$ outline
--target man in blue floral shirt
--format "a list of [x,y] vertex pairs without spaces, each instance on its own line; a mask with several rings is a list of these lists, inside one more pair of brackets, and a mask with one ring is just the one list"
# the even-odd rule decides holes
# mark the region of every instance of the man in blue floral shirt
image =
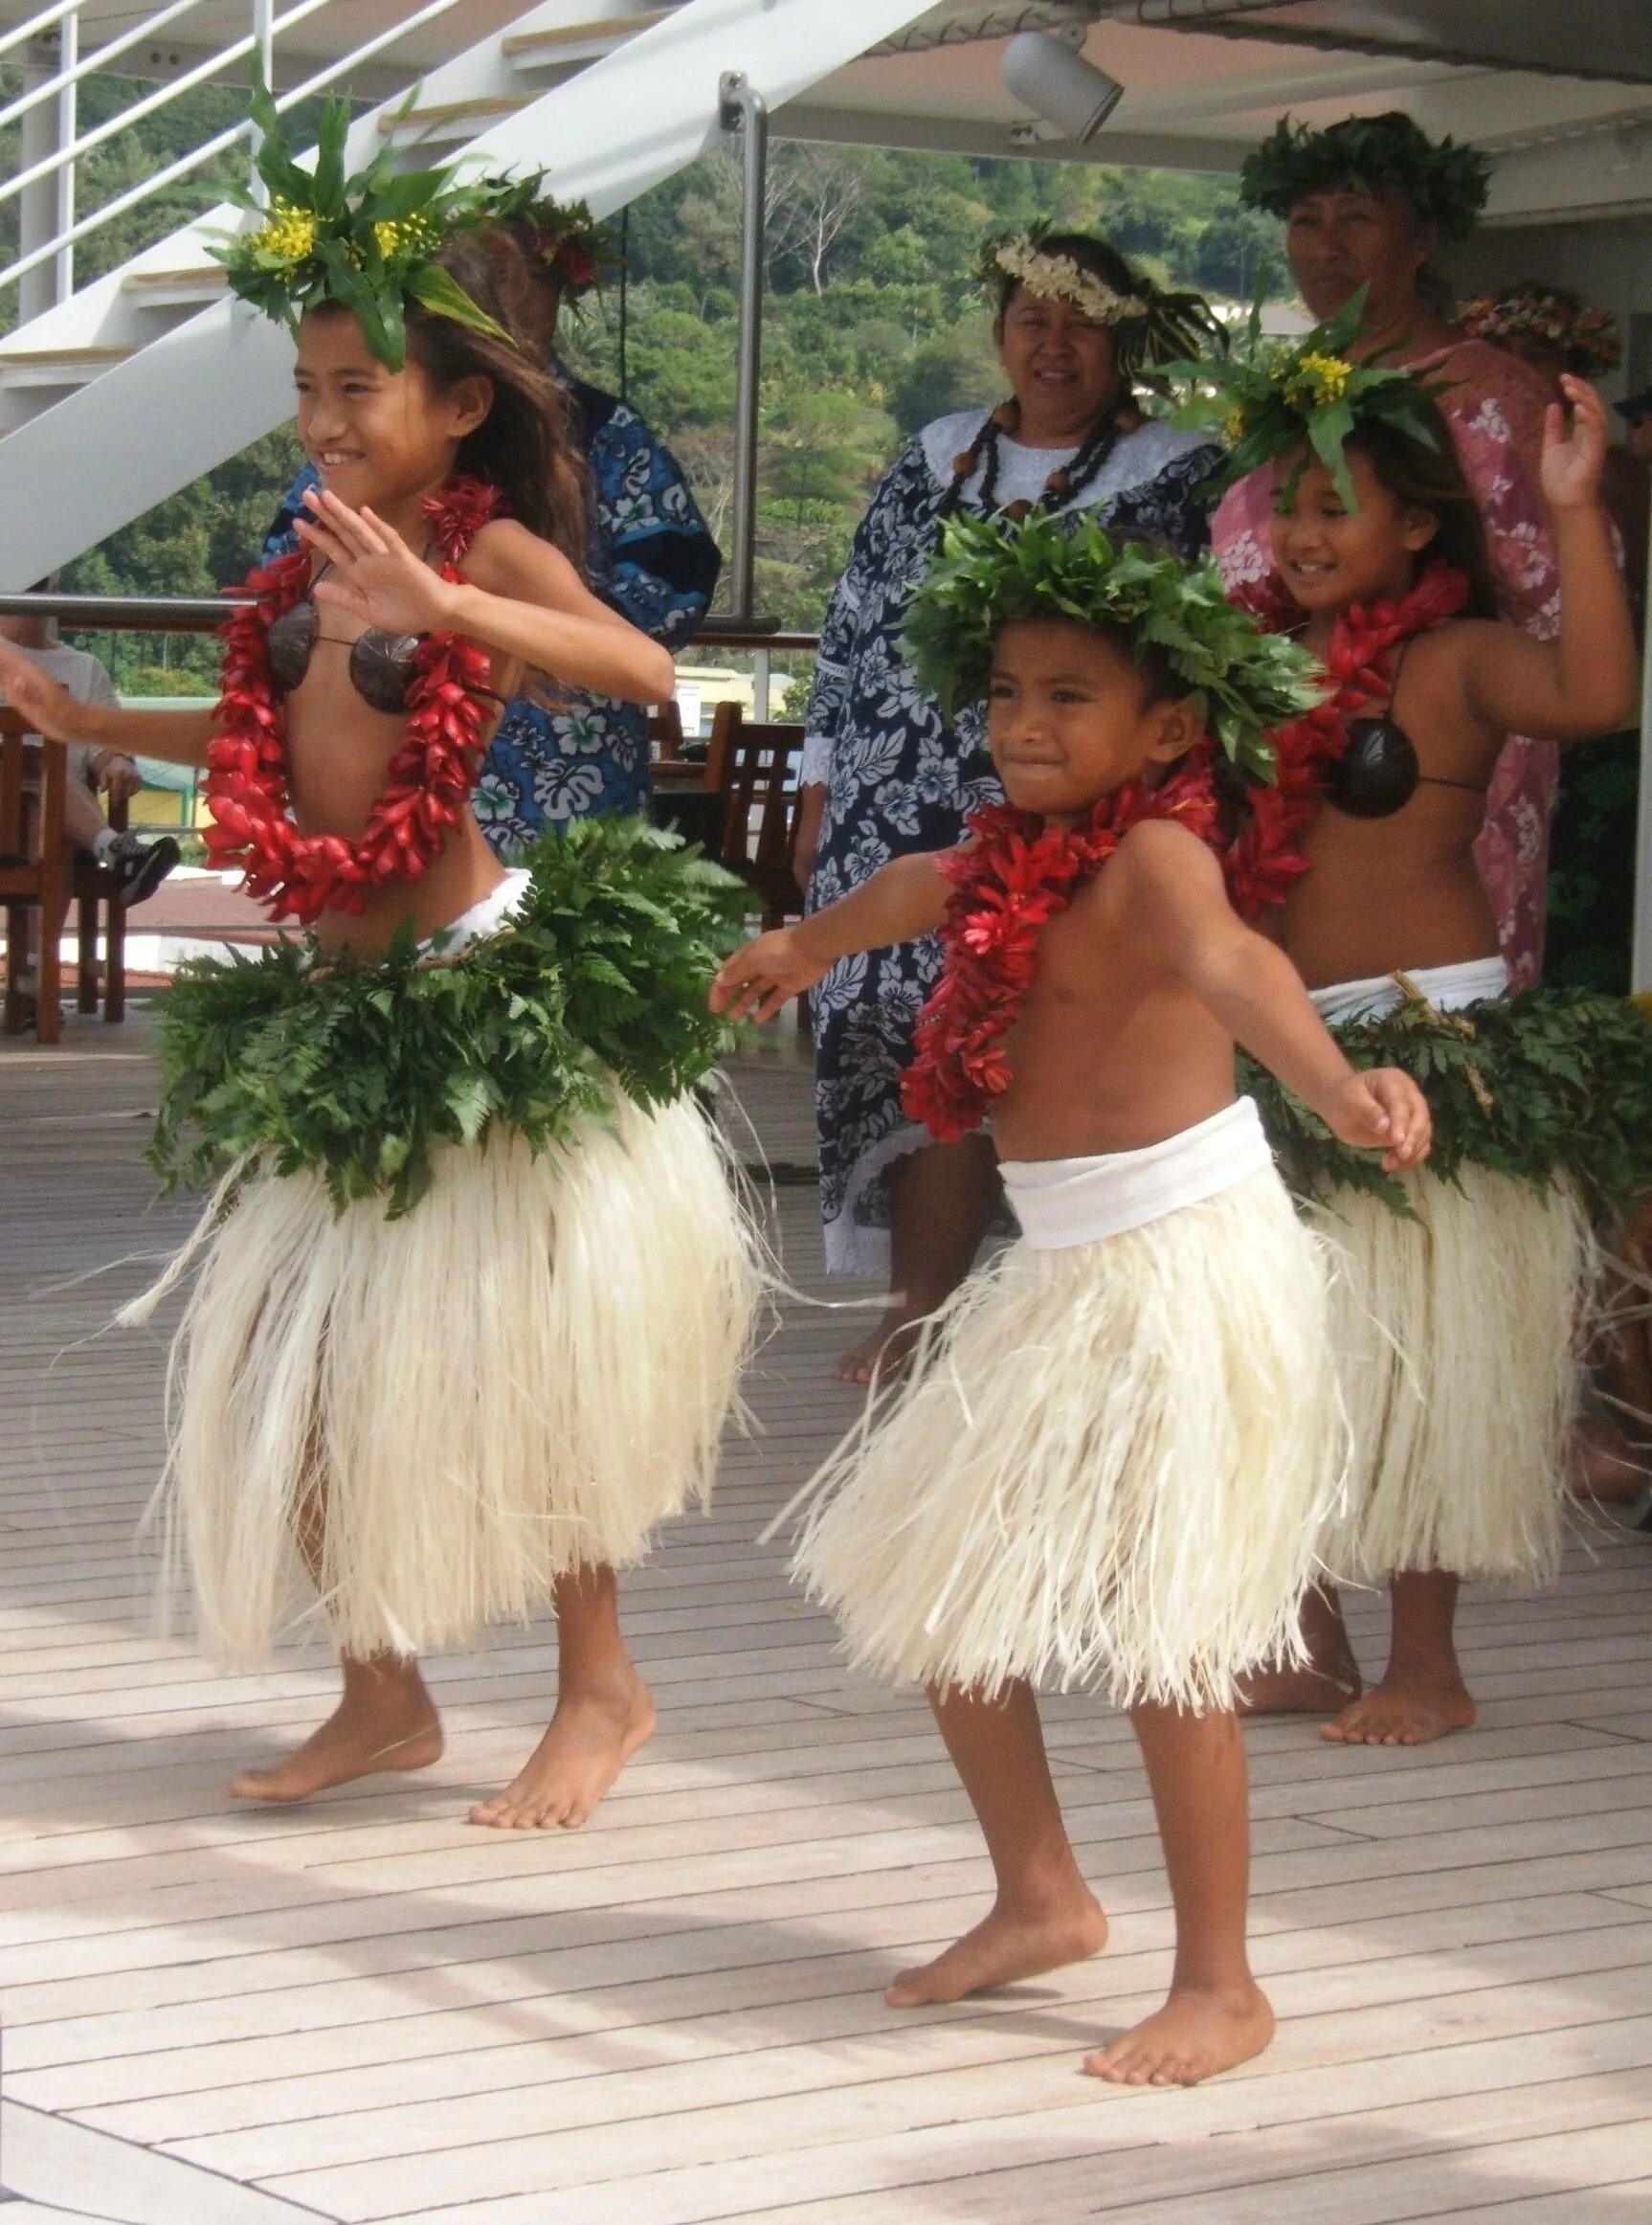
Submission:
[[[584,208],[537,199],[510,219],[539,281],[543,346],[556,374],[568,387],[592,482],[591,588],[632,623],[677,653],[687,645],[703,618],[718,578],[722,559],[676,458],[625,401],[573,375],[553,352],[558,309],[597,281],[595,234]],[[565,691],[554,709],[524,697],[505,707],[472,803],[494,852],[507,858],[533,843],[547,827],[596,813],[641,813],[650,804],[651,779],[647,711],[611,698]],[[308,466],[290,490],[266,542],[265,560],[292,545],[292,524],[318,475]]]

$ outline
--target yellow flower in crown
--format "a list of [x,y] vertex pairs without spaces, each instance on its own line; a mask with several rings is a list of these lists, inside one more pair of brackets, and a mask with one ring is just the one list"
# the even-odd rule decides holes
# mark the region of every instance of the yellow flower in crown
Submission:
[[1315,405],[1325,405],[1338,400],[1347,389],[1352,368],[1344,358],[1316,351],[1303,353],[1287,390],[1287,398],[1294,402],[1307,401]]
[[382,258],[388,262],[400,254],[428,254],[440,244],[440,230],[422,217],[413,216],[408,218],[377,221],[373,226],[373,233]]
[[268,218],[251,236],[246,244],[250,252],[270,256],[282,264],[296,264],[307,260],[314,251],[317,234],[317,222],[314,214],[277,198],[271,204]]
[[1243,409],[1235,407],[1227,416],[1223,424],[1223,437],[1230,446],[1236,444],[1243,436],[1246,422]]

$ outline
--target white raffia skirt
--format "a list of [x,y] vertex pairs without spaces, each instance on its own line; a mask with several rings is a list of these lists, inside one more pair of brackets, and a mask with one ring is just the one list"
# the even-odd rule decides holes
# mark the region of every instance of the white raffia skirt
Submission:
[[[700,1107],[689,1096],[652,1112],[620,1098],[613,1120],[535,1156],[516,1135],[498,1132],[477,1147],[442,1146],[429,1193],[396,1221],[373,1198],[335,1213],[320,1175],[251,1178],[210,1235],[172,1355],[172,1451],[157,1503],[175,1574],[187,1568],[203,1645],[226,1660],[259,1660],[285,1628],[309,1623],[351,1653],[410,1652],[468,1640],[489,1624],[524,1620],[544,1607],[556,1579],[586,1566],[636,1562],[661,1522],[709,1496],[720,1437],[751,1340],[762,1281],[758,1241],[733,1189],[725,1152]],[[295,1541],[302,1527],[320,1557],[319,1583],[308,1578]]]
[[[1309,1218],[1344,1255],[1332,1300],[1333,1334],[1354,1449],[1346,1517],[1328,1540],[1327,1556],[1338,1575],[1378,1584],[1402,1571],[1448,1570],[1469,1579],[1541,1584],[1557,1574],[1567,1501],[1566,1462],[1581,1381],[1581,1351],[1597,1256],[1587,1213],[1575,1189],[1562,1179],[1542,1187],[1471,1165],[1450,1183],[1425,1169],[1402,1179],[1416,1219],[1404,1219],[1376,1198],[1348,1190],[1308,1207]],[[1500,958],[1408,972],[1403,978],[1443,1014],[1507,992],[1507,973]],[[1405,991],[1392,976],[1314,991],[1314,1002],[1331,1025],[1392,1011]]]
[[1378,1584],[1402,1571],[1448,1570],[1469,1579],[1541,1584],[1557,1574],[1567,1500],[1566,1461],[1580,1384],[1579,1334],[1596,1252],[1588,1217],[1572,1186],[1559,1180],[1542,1189],[1482,1168],[1464,1167],[1456,1184],[1423,1171],[1403,1179],[1416,1219],[1409,1222],[1371,1195],[1339,1191],[1332,1202],[1310,1206],[1310,1218],[1344,1254],[1332,1302],[1333,1335],[1352,1436],[1353,1462],[1347,1514],[1325,1548],[1336,1574]]
[[1328,1247],[1302,1224],[1273,1168],[1248,1100],[1163,1145],[1098,1159],[1005,1166],[1006,1183],[1026,1233],[926,1324],[911,1373],[892,1403],[844,1441],[802,1496],[809,1510],[793,1565],[812,1592],[835,1610],[854,1659],[891,1675],[994,1692],[1015,1677],[1060,1687],[1104,1684],[1120,1704],[1148,1700],[1203,1710],[1232,1706],[1239,1675],[1259,1664],[1301,1657],[1296,1617],[1341,1489],[1346,1451],[1328,1331]]

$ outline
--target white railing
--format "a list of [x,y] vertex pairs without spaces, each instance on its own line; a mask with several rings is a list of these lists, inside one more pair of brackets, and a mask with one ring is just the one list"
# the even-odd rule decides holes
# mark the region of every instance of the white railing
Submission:
[[[204,4],[204,0],[172,0],[85,54],[79,42],[79,0],[55,0],[55,4],[0,36],[0,58],[56,31],[59,44],[55,73],[26,86],[19,97],[0,110],[0,126],[20,123],[26,135],[23,164],[17,174],[0,184],[0,207],[22,196],[26,213],[17,258],[0,273],[0,286],[14,284],[49,263],[54,267],[51,302],[65,300],[72,289],[75,244],[240,142],[252,142],[256,129],[248,119],[217,134],[83,216],[75,216],[77,168],[85,154],[184,94],[257,58],[267,81],[274,82],[277,43],[296,26],[329,7],[333,0],[300,0],[278,15],[271,0],[248,0],[248,30],[103,123],[84,132],[78,129],[77,96],[79,83]],[[275,97],[278,112],[312,98],[459,4],[461,0],[426,0],[425,4]],[[54,126],[47,150],[30,157],[30,117],[37,132],[48,103],[54,106]],[[45,217],[38,198],[48,187],[54,191],[52,216]],[[27,313],[49,304],[35,301]]]

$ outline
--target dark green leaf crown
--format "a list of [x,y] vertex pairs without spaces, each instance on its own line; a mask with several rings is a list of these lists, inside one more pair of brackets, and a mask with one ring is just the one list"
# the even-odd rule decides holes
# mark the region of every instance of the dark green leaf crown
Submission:
[[1431,140],[1404,112],[1393,111],[1373,118],[1351,117],[1321,130],[1283,116],[1272,133],[1245,159],[1239,173],[1240,199],[1246,205],[1284,218],[1307,194],[1338,189],[1377,192],[1389,188],[1401,193],[1444,241],[1466,237],[1486,201],[1491,164],[1472,146]]
[[267,199],[259,201],[249,189],[234,189],[232,197],[261,219],[255,227],[228,237],[210,251],[225,268],[234,292],[294,330],[302,313],[334,303],[355,315],[369,350],[390,369],[399,371],[405,359],[405,307],[410,301],[498,341],[513,337],[476,303],[435,258],[455,229],[492,215],[494,196],[484,188],[458,184],[451,168],[396,173],[389,146],[354,175],[346,173],[345,151],[352,117],[346,102],[331,100],[322,112],[314,171],[296,163],[267,85],[256,76],[250,113],[262,137],[253,164]]
[[1003,625],[1024,619],[1056,619],[1125,635],[1138,657],[1156,651],[1199,707],[1207,730],[1231,756],[1269,779],[1273,761],[1264,732],[1310,708],[1321,693],[1319,667],[1306,650],[1283,636],[1263,633],[1251,616],[1228,603],[1217,567],[1207,559],[1189,565],[1172,554],[1112,539],[1091,517],[1034,511],[1021,522],[956,516],[946,520],[937,555],[908,606],[904,649],[921,687],[937,695],[946,714],[986,694],[994,640]]
[[1344,456],[1345,442],[1359,424],[1384,423],[1431,448],[1439,447],[1433,405],[1450,389],[1450,382],[1427,382],[1397,367],[1351,360],[1347,352],[1357,337],[1365,303],[1364,288],[1336,315],[1292,342],[1269,342],[1261,335],[1260,300],[1254,306],[1241,343],[1224,362],[1190,360],[1165,366],[1166,375],[1194,382],[1194,393],[1176,413],[1179,424],[1219,432],[1229,449],[1228,461],[1212,484],[1223,488],[1294,449],[1310,452],[1329,469],[1339,494],[1351,510],[1357,508]]

